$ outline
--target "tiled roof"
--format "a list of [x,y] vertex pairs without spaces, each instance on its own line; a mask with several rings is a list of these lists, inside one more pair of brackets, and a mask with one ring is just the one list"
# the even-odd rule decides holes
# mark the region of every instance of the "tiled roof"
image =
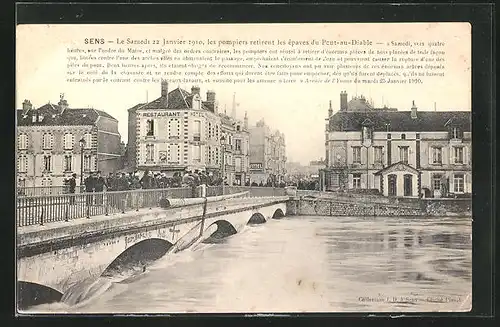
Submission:
[[390,124],[389,131],[413,131],[417,132],[424,131],[448,131],[447,124],[452,123],[461,126],[464,132],[469,132],[471,129],[471,112],[467,111],[417,111],[417,119],[411,119],[411,111],[384,112],[369,111],[371,112],[338,112],[331,117],[329,121],[329,131],[360,131],[362,124],[366,119],[370,120],[375,131],[386,131],[388,127],[387,124]]
[[[49,126],[85,125],[94,125],[100,115],[101,116],[116,120],[114,117],[103,111],[90,108],[68,108],[63,111],[59,105],[48,103],[36,109],[32,109],[24,114],[22,109],[17,109],[17,125],[20,126],[44,125]],[[33,122],[32,116],[34,115],[43,116],[43,120],[40,122]]]
[[[138,109],[140,107],[141,110],[156,109],[175,109],[173,110],[192,109],[192,102],[193,94],[190,93],[178,87],[168,93],[168,97],[166,98],[162,96],[146,104],[139,104],[129,109],[130,110]],[[202,109],[209,110],[205,102],[202,101]]]

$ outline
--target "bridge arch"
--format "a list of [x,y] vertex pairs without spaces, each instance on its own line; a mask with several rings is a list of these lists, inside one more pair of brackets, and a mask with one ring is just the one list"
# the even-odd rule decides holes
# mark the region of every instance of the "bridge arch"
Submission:
[[132,269],[133,267],[144,266],[164,256],[173,245],[171,242],[158,238],[151,238],[139,242],[128,248],[111,262],[101,275],[103,277],[110,277],[124,270]]
[[35,283],[23,281],[17,281],[17,297],[18,309],[24,310],[36,305],[52,303],[61,301],[63,294],[60,292],[50,287],[43,285]]
[[237,231],[233,225],[229,222],[226,220],[218,220],[210,225],[207,229],[207,230],[213,228],[214,225],[217,226],[217,230],[212,233],[207,239],[202,242],[204,243],[209,243],[218,242],[222,240],[227,237],[231,236],[237,233]]
[[264,216],[261,213],[257,212],[253,214],[252,215],[247,224],[253,225],[254,224],[262,224],[266,222],[266,220]]
[[278,208],[274,213],[272,217],[274,219],[279,219],[284,217],[285,216],[283,210],[280,208]]

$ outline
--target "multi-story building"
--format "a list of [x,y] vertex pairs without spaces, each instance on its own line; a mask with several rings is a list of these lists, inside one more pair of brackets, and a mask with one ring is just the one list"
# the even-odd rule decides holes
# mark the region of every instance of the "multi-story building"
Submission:
[[326,130],[326,168],[322,171],[321,186],[323,190],[352,189],[375,189],[387,196],[410,197],[433,197],[452,196],[471,193],[472,182],[471,177],[471,116],[469,111],[418,111],[414,101],[410,111],[398,111],[392,108],[374,108],[363,98],[354,98],[348,104],[346,92],[342,92],[340,110],[334,114],[330,102]]
[[233,109],[233,114],[231,118],[222,114],[221,119],[223,133],[226,133],[226,141],[227,145],[226,150],[226,161],[228,164],[226,170],[226,180],[229,185],[236,185],[241,186],[249,183],[249,178],[248,174],[249,170],[249,142],[248,119],[246,112],[243,122],[235,118],[235,112]]
[[129,139],[127,151],[129,155],[129,165],[132,169],[159,171],[171,174],[186,170],[205,169],[209,172],[212,171],[219,172],[221,163],[221,146],[219,142],[222,131],[215,101],[215,92],[208,90],[206,102],[201,99],[199,87],[193,86],[190,93],[178,87],[169,92],[168,87],[168,82],[162,80],[160,97],[148,103],[138,104],[129,109]]
[[118,121],[106,112],[89,108],[79,109],[69,108],[67,100],[62,95],[58,105],[49,103],[34,109],[30,101],[26,100],[23,103],[23,108],[17,110],[17,175],[19,187],[44,186],[61,186],[66,179],[76,172],[79,182],[81,173],[81,161],[83,161],[83,173],[99,170],[106,174],[121,168],[123,163],[121,149],[121,137],[118,131]]
[[[234,118],[218,112],[218,106],[215,98],[216,94],[212,91],[207,91],[206,102],[201,99],[199,87],[193,86],[190,93],[180,88],[168,91],[168,82],[162,80],[161,87],[161,96],[152,102],[138,104],[129,109],[129,140],[127,148],[129,167],[133,169],[159,171],[172,175],[176,172],[187,170],[202,169],[213,173],[214,177],[221,177],[223,160],[222,154],[224,153],[224,166],[225,180],[229,185],[244,183],[248,170],[248,142],[247,117],[243,123]],[[224,144],[220,144],[223,136]]]
[[269,126],[268,127],[262,118],[256,125],[250,128],[250,179],[251,183],[276,184],[283,183],[286,172],[286,148],[284,135],[278,131],[272,132]]

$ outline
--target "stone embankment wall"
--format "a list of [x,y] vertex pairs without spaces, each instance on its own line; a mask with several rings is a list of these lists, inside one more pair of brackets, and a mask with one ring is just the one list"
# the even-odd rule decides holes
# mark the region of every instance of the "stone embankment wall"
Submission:
[[295,197],[291,199],[287,205],[287,215],[309,215],[332,216],[468,216],[472,215],[472,199],[409,199],[398,203],[384,202],[377,199],[373,199],[359,198],[358,201],[348,200],[341,197],[336,198],[332,197],[321,197],[315,198],[307,197]]
[[331,216],[420,216],[425,215],[425,211],[423,211],[419,208],[397,205],[393,205],[377,203],[347,202],[331,199],[312,199],[296,198],[298,199],[291,200],[287,207],[287,214],[294,215],[308,215]]

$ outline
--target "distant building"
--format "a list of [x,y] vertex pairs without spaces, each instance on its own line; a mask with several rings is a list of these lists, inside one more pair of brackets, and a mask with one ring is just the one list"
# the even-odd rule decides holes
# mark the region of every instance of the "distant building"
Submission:
[[[104,111],[89,108],[71,109],[62,94],[58,104],[48,103],[34,110],[30,101],[26,100],[23,103],[23,108],[17,110],[17,175],[19,187],[36,186],[62,186],[65,179],[76,173],[79,181],[81,168],[81,151],[83,151],[83,163],[84,173],[97,170],[108,173],[122,168],[121,137],[118,131],[118,121],[113,117]],[[84,140],[85,144],[82,150],[80,146],[80,140]]]
[[398,111],[393,108],[374,108],[370,105],[362,105],[366,102],[356,98],[347,103],[347,94],[342,91],[340,110],[334,114],[330,102],[326,130],[326,167],[322,172],[322,189],[327,190],[350,189],[376,189],[386,196],[409,197],[437,197],[470,193],[472,185],[471,166],[471,113],[463,111],[418,111],[414,102],[410,111]]
[[260,184],[270,184],[274,183],[276,185],[283,182],[286,172],[286,147],[284,134],[277,131],[271,131],[270,127],[266,125],[263,119],[250,128],[250,182]]

